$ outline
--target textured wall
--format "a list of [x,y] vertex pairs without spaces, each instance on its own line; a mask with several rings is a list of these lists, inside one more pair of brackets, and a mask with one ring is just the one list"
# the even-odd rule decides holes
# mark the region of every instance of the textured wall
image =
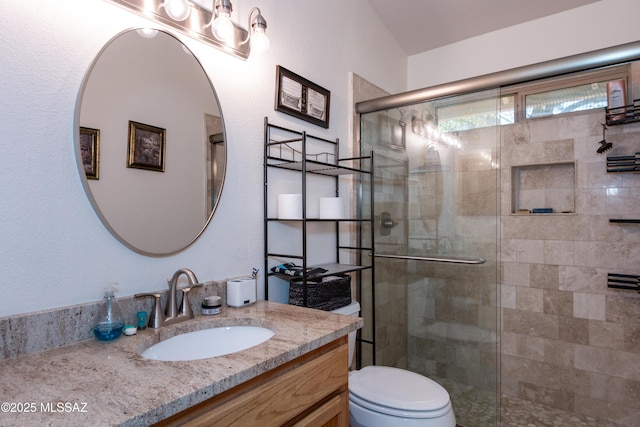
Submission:
[[[2,98],[0,105],[0,200],[0,291],[9,297],[0,300],[0,316],[74,305],[100,299],[105,281],[118,281],[121,296],[164,288],[166,278],[180,267],[191,267],[201,281],[243,275],[262,263],[262,164],[263,118],[267,116],[279,123],[307,127],[307,123],[273,111],[275,67],[279,64],[332,91],[330,127],[325,134],[349,143],[350,115],[349,82],[352,71],[396,93],[406,88],[406,58],[364,0],[345,2],[337,0],[326,1],[260,0],[233,3],[235,20],[245,26],[250,7],[259,6],[268,22],[271,49],[244,62],[184,36],[180,38],[201,61],[216,89],[223,110],[229,147],[227,177],[217,213],[203,236],[190,248],[173,257],[151,258],[138,255],[120,244],[102,225],[85,196],[76,166],[73,123],[77,94],[87,69],[106,41],[127,28],[149,26],[149,22],[103,0],[68,0],[64,2],[0,0],[0,91]],[[314,132],[322,134],[321,128],[313,127]]]

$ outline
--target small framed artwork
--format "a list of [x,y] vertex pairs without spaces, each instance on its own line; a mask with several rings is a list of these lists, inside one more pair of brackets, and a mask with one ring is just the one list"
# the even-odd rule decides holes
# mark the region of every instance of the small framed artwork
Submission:
[[165,155],[166,133],[165,129],[132,121],[129,121],[129,131],[128,158],[127,167],[164,172]]
[[276,89],[275,110],[282,112],[325,128],[329,128],[330,91],[319,86],[281,66],[277,66],[276,71],[277,78],[276,83]]
[[80,139],[79,137],[81,157],[84,170],[87,179],[99,180],[99,163],[100,133],[99,129],[80,127],[79,131]]

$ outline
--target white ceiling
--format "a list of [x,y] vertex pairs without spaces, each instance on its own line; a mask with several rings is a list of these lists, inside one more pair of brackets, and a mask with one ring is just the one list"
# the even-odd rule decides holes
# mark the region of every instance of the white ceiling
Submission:
[[371,5],[407,55],[412,55],[486,33],[526,22],[599,1],[600,0],[368,0]]

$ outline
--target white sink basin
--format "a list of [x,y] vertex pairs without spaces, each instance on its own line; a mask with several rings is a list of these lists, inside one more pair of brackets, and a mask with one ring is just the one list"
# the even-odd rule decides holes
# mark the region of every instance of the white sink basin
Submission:
[[140,354],[145,358],[163,361],[184,361],[204,359],[233,353],[250,348],[268,340],[274,335],[273,331],[267,328],[252,326],[230,326],[228,327],[219,327],[190,332],[178,335],[153,345]]

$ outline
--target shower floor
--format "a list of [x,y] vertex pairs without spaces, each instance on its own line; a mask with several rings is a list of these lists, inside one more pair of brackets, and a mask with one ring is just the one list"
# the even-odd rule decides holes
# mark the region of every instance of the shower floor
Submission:
[[465,427],[493,427],[497,426],[506,427],[620,427],[619,424],[569,412],[533,402],[504,395],[501,398],[501,423],[498,422],[496,415],[496,394],[488,391],[479,391],[474,387],[457,383],[449,380],[431,376],[431,378],[443,385],[449,392],[458,424]]

